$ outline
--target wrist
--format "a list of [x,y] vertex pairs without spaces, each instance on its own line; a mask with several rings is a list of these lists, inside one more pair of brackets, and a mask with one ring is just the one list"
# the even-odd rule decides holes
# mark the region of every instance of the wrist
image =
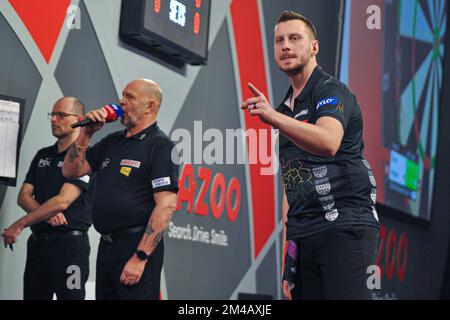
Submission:
[[27,228],[28,222],[25,220],[27,220],[27,216],[24,217],[20,219],[15,223],[11,226],[19,230],[20,231],[22,231],[26,226]]
[[138,260],[143,262],[147,262],[148,258],[149,258],[149,254],[148,254],[145,252],[141,250],[137,249],[134,254],[134,255]]
[[89,147],[90,137],[82,137],[81,133],[80,135],[76,141],[75,140],[74,145],[78,152],[79,151],[86,151],[88,148]]
[[276,129],[279,129],[279,126],[281,122],[280,119],[281,113],[275,110],[273,110],[273,116],[271,117],[272,121],[271,125]]

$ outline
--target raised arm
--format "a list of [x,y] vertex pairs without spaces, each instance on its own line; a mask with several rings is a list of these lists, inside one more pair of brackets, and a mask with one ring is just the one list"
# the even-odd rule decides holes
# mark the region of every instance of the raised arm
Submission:
[[92,169],[86,159],[86,152],[93,134],[97,131],[104,125],[107,114],[105,110],[103,108],[91,111],[85,117],[92,120],[93,124],[81,128],[80,134],[74,144],[69,149],[65,157],[62,172],[65,177],[71,179],[75,179],[88,174],[92,174]]
[[249,87],[253,93],[254,97],[252,97],[243,102],[241,106],[242,109],[247,109],[252,116],[259,116],[261,120],[279,129],[281,133],[287,137],[302,149],[310,153],[320,156],[327,157],[331,157],[335,155],[339,149],[344,135],[344,129],[340,121],[330,116],[326,116],[319,118],[315,124],[306,123],[302,122],[276,111],[269,103],[265,95],[261,92],[253,85],[249,83]]
[[71,179],[75,179],[93,172],[88,162],[85,157],[86,155],[86,151],[88,147],[90,139],[82,139],[78,138],[75,143],[71,145],[65,156],[64,163],[62,168],[62,172],[65,177]]

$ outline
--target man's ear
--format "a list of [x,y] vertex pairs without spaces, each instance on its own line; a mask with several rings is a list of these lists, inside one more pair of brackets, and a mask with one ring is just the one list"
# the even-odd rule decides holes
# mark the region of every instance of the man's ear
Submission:
[[155,100],[153,99],[151,99],[147,105],[146,110],[146,114],[155,113],[157,112],[157,104]]
[[317,40],[313,40],[312,43],[312,53],[311,51],[312,56],[316,56],[318,54],[319,50],[319,41]]

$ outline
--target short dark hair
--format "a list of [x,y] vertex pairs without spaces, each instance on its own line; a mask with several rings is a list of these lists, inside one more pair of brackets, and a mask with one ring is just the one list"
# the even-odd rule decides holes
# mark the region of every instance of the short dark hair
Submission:
[[316,29],[312,22],[307,18],[301,14],[291,11],[286,10],[282,12],[278,18],[276,25],[280,24],[279,23],[288,21],[293,20],[300,20],[304,22],[310,30],[315,40],[319,39],[318,38]]

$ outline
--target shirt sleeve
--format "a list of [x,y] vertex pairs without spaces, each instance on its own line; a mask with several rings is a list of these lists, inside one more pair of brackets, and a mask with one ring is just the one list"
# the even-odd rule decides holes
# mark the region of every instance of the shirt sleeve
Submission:
[[[179,187],[178,184],[178,176],[179,166],[177,157],[178,153],[173,142],[168,139],[158,139],[155,144],[155,146],[151,153],[149,161],[150,161],[150,176],[153,192],[171,191],[178,192]],[[174,152],[175,159],[172,159],[172,152]]]
[[107,144],[107,136],[100,141],[91,147],[86,151],[86,159],[88,162],[93,172],[97,172],[99,170],[101,161],[103,161],[105,149],[105,145]]
[[88,174],[77,179],[65,179],[65,183],[69,183],[77,186],[81,188],[82,190],[87,191],[89,188],[89,186],[91,178]]
[[346,129],[351,117],[354,97],[348,92],[344,86],[336,83],[326,83],[319,87],[313,97],[313,103],[316,121],[321,117],[326,116],[332,117],[338,120],[342,125],[344,129]]

